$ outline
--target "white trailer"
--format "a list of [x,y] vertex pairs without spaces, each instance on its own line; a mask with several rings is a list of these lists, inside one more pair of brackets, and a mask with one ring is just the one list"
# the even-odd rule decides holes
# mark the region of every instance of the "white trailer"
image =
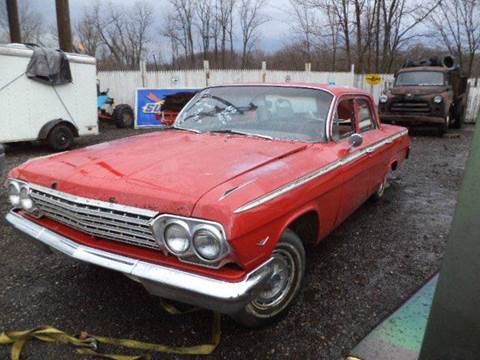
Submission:
[[73,137],[98,134],[98,121],[96,95],[96,63],[95,58],[84,55],[70,53],[66,54],[70,67],[72,78],[72,82],[60,85],[51,85],[32,80],[26,74],[27,67],[34,51],[23,44],[0,45],[0,143],[7,143],[38,140],[46,142],[55,150],[59,151],[68,149],[73,143]]

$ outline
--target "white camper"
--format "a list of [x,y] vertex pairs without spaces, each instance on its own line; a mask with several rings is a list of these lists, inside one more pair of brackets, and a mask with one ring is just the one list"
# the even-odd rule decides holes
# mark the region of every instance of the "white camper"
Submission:
[[[48,143],[54,150],[62,151],[71,147],[74,137],[98,134],[98,124],[96,94],[96,63],[95,58],[85,55],[69,53],[64,57],[66,65],[62,63],[61,67],[69,67],[71,76],[68,81],[61,84],[57,81],[43,82],[31,75],[31,70],[27,73],[34,52],[31,48],[21,44],[0,45],[0,143],[7,143],[38,140]],[[42,70],[49,70],[57,64],[53,61],[44,61]]]

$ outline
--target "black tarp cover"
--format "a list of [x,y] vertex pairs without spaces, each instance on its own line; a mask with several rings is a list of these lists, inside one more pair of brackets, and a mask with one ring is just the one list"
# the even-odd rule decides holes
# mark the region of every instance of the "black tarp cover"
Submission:
[[70,83],[72,82],[72,77],[68,58],[63,51],[51,48],[35,46],[33,49],[33,54],[27,67],[26,74],[30,79],[51,85],[60,85]]

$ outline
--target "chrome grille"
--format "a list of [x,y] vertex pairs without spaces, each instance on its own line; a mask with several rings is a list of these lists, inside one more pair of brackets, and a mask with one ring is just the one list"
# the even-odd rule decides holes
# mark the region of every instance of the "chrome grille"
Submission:
[[427,113],[431,111],[429,103],[424,101],[396,101],[391,104],[391,111],[394,112],[419,113]]
[[33,187],[31,189],[31,196],[42,215],[58,222],[66,225],[90,235],[102,238],[126,243],[138,246],[156,249],[160,249],[154,238],[149,225],[156,213],[152,211],[103,202],[90,199],[82,198],[50,189]]

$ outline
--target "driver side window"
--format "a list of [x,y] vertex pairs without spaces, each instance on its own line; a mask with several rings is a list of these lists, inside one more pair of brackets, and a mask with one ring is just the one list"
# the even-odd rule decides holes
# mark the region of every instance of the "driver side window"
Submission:
[[332,134],[335,141],[349,137],[351,134],[355,133],[355,108],[353,99],[347,99],[339,102],[337,108],[333,122],[333,128]]

